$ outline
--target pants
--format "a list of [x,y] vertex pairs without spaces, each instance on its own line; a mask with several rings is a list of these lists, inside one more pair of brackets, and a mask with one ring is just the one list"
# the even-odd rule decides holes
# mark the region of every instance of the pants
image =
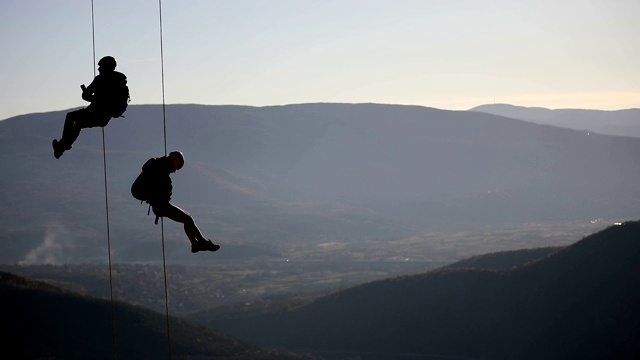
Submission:
[[109,122],[112,116],[104,114],[104,113],[89,106],[89,107],[77,110],[67,113],[65,120],[62,136],[60,142],[64,149],[69,150],[79,135],[81,130],[85,128],[100,127],[105,127]]
[[162,203],[151,203],[152,209],[154,214],[159,217],[166,217],[174,221],[184,224],[184,230],[191,243],[206,240],[197,226],[191,214],[180,208],[168,202],[164,202]]

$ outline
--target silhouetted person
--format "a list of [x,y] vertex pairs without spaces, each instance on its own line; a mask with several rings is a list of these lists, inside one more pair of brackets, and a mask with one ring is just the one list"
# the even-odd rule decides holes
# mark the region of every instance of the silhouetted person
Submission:
[[62,134],[62,138],[59,141],[54,139],[52,144],[54,151],[54,155],[57,159],[67,150],[71,149],[72,145],[79,135],[82,129],[100,126],[103,127],[107,125],[111,118],[120,117],[126,110],[129,99],[129,91],[127,85],[127,79],[125,75],[115,70],[117,64],[115,59],[110,56],[104,56],[98,63],[98,69],[99,73],[88,87],[81,85],[83,99],[92,103],[85,108],[77,110],[67,113]]
[[173,151],[169,155],[162,157],[149,159],[142,167],[142,172],[136,179],[131,188],[132,195],[137,199],[149,203],[156,217],[166,217],[177,222],[184,224],[184,230],[191,244],[191,250],[194,254],[199,251],[217,251],[220,247],[204,237],[197,226],[193,218],[189,213],[178,207],[170,203],[172,192],[172,183],[170,174],[182,168],[184,164],[184,157],[182,153],[178,151]]

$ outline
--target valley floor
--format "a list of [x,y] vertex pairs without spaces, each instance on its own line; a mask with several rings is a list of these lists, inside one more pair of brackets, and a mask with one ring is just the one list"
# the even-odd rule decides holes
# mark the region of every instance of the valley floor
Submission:
[[[281,256],[276,258],[241,259],[208,265],[198,264],[170,264],[167,268],[171,314],[181,316],[225,305],[264,303],[269,298],[312,297],[378,279],[424,272],[473,256],[501,251],[568,245],[611,224],[611,222],[599,220],[580,223],[550,224],[527,224],[498,228],[483,228],[452,232],[434,231],[391,241],[348,241],[344,239],[328,239],[319,243],[274,244]],[[109,277],[107,264],[69,264],[65,265],[0,265],[0,270],[28,276],[68,289],[96,297],[109,298]],[[161,264],[151,264],[114,264],[113,270],[114,299],[164,312],[163,270]]]

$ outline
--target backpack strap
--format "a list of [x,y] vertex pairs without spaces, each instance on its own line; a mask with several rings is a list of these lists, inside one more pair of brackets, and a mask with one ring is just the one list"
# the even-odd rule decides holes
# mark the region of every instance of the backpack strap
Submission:
[[[155,221],[155,225],[157,225],[158,224],[159,216],[156,215]],[[151,204],[149,204],[148,212],[147,216],[148,215],[149,217],[151,209]]]

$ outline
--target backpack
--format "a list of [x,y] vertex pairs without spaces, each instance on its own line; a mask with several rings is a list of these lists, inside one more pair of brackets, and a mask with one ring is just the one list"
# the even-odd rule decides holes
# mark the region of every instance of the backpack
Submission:
[[[147,215],[149,215],[151,211],[151,205],[148,200],[149,200],[149,173],[143,171],[135,180],[131,187],[131,192],[134,198],[142,202],[146,202],[150,204],[148,210]],[[155,224],[158,225],[159,216],[156,215],[155,220]]]
[[121,117],[126,110],[130,101],[129,87],[126,85],[126,79],[125,83],[118,87],[117,92],[113,97],[112,112],[112,117],[115,118]]
[[142,166],[142,171],[131,186],[131,192],[134,198],[147,203],[152,200],[157,201],[169,201],[172,193],[172,185],[168,172],[164,172],[162,169],[165,164],[164,158],[151,158]]
[[149,189],[148,178],[149,174],[143,171],[135,180],[131,187],[131,193],[133,197],[142,202],[149,201]]

